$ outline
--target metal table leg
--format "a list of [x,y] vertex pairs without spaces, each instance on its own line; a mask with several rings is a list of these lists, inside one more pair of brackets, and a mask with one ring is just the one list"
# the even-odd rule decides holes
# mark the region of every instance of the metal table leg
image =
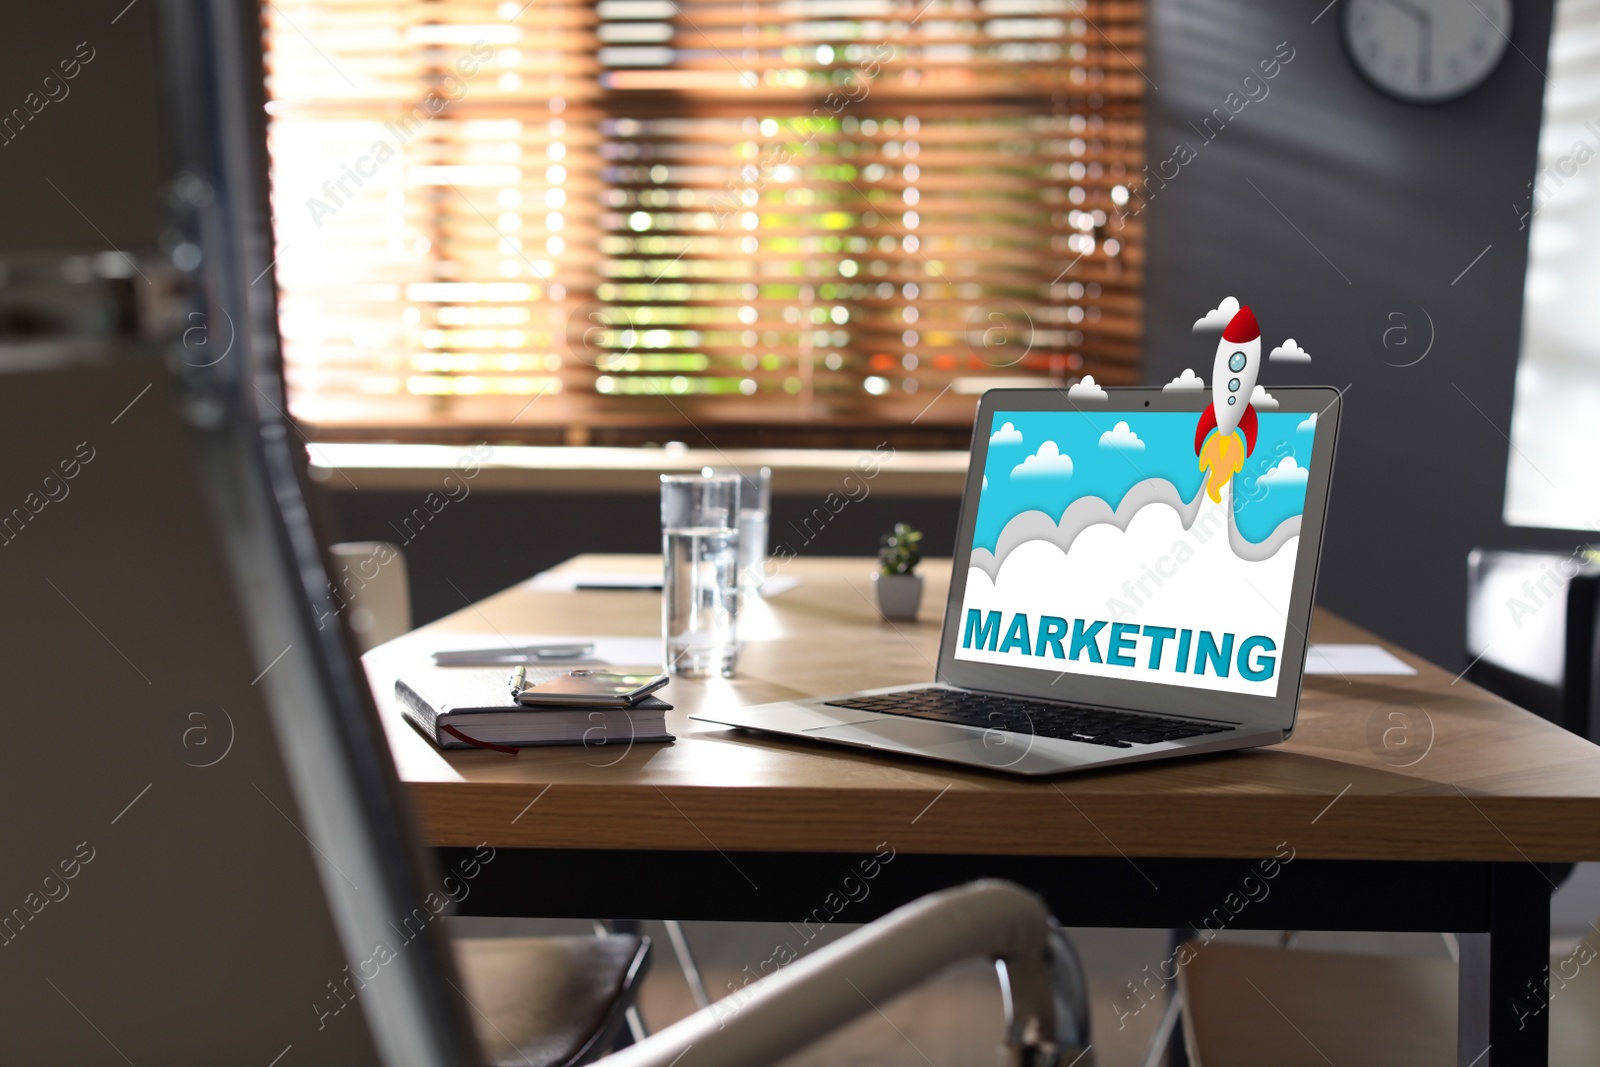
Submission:
[[1546,1067],[1549,1061],[1548,963],[1551,883],[1543,867],[1532,863],[1494,864],[1490,871],[1490,929],[1485,932],[1460,934],[1458,1067]]

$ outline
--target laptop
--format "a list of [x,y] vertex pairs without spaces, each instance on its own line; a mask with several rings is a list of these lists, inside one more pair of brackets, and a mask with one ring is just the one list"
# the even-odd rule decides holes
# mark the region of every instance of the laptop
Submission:
[[1288,738],[1295,726],[1341,401],[1339,391],[1322,387],[1259,390],[1232,419],[1226,389],[993,389],[980,400],[934,682],[694,714],[700,722],[1026,775],[1040,775],[1273,744]]

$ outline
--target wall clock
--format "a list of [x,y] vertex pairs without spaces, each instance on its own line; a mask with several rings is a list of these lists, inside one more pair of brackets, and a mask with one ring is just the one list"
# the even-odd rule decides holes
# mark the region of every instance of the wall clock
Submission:
[[1502,60],[1510,43],[1512,16],[1510,0],[1346,0],[1343,12],[1343,36],[1353,63],[1369,81],[1387,94],[1410,103],[1436,103],[1458,98],[1483,83]]

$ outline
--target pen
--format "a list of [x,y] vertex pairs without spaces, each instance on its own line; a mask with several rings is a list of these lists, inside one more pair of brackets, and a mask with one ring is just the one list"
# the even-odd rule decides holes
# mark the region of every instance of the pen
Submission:
[[520,694],[525,686],[526,670],[526,665],[519,665],[511,674],[509,680],[510,688],[512,696],[515,697]]

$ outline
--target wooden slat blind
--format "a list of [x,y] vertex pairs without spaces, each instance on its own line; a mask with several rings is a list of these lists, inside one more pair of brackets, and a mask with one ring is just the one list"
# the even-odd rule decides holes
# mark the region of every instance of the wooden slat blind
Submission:
[[273,0],[264,7],[283,330],[294,414],[327,431],[407,432],[451,427],[562,428],[574,440],[593,424],[654,431],[854,425],[958,426],[970,420],[974,393],[994,378],[1133,380],[1139,343],[1143,221],[1127,209],[1143,168],[1143,3],[1126,0],[812,0],[444,0]]

